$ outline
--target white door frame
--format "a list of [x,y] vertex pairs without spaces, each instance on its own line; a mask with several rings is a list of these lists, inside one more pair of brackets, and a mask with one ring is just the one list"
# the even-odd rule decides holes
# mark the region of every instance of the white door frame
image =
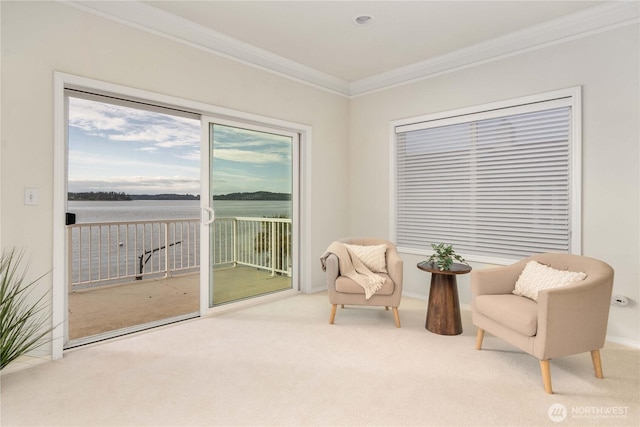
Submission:
[[210,173],[211,164],[210,133],[211,125],[221,125],[240,128],[260,132],[277,134],[292,138],[292,182],[293,186],[292,191],[292,228],[292,252],[293,256],[292,273],[292,289],[274,294],[263,295],[256,298],[236,301],[232,304],[226,304],[221,306],[211,307],[209,302],[211,297],[210,293],[211,268],[201,269],[200,278],[200,294],[208,297],[200,299],[200,311],[201,315],[217,313],[244,306],[251,305],[299,291],[299,283],[298,276],[300,260],[299,241],[300,233],[299,229],[300,211],[299,202],[300,190],[299,186],[300,168],[299,154],[300,142],[300,133],[284,130],[270,126],[250,124],[237,120],[222,119],[218,117],[203,115],[201,119],[201,201],[202,214],[201,237],[201,266],[207,265],[210,261],[210,230],[207,223],[215,217],[215,208],[212,204],[210,184],[211,180]]
[[[145,101],[159,105],[181,109],[206,116],[212,116],[220,120],[229,120],[255,126],[265,126],[288,132],[299,133],[300,141],[299,171],[300,201],[299,205],[298,276],[298,283],[293,286],[303,292],[311,292],[310,222],[311,156],[312,130],[311,126],[262,116],[175,97],[59,72],[54,72],[54,132],[53,227],[52,322],[55,326],[52,337],[52,360],[62,359],[64,343],[68,338],[68,326],[66,321],[68,272],[66,262],[68,249],[66,239],[65,213],[67,188],[67,112],[64,89],[69,88],[83,90],[94,93],[120,96],[127,99]],[[209,310],[201,310],[201,315],[209,314]]]

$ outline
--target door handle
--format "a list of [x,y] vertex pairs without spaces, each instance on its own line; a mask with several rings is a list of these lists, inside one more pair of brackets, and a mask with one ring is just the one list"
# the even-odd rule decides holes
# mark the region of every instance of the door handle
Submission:
[[76,224],[76,214],[74,213],[67,212],[65,215],[65,225],[72,225]]
[[212,224],[215,220],[215,213],[213,209],[209,207],[203,207],[202,210],[202,222],[204,225],[208,225]]

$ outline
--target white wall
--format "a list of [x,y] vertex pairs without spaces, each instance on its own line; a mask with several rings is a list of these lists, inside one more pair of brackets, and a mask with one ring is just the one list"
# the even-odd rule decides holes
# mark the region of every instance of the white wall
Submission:
[[[625,295],[632,301],[626,308],[611,307],[608,337],[640,345],[639,198],[639,116],[639,58],[638,25],[633,25],[545,48],[353,99],[350,111],[350,234],[390,236],[389,221],[389,123],[393,120],[449,110],[581,85],[583,94],[583,254],[601,259],[611,264],[615,270],[614,293]],[[415,265],[421,258],[405,254],[405,289],[408,294],[424,296],[428,293],[428,275],[417,270]],[[470,304],[469,275],[458,277],[461,304]],[[473,268],[483,268],[478,264],[473,264]]]
[[[330,242],[348,232],[347,189],[344,184],[348,178],[348,99],[190,47],[80,11],[57,2],[1,2],[2,59],[1,70],[2,93],[0,190],[1,200],[0,222],[1,248],[24,247],[32,258],[31,271],[33,276],[52,269],[53,209],[53,74],[57,71],[204,103],[312,126],[313,137],[310,166],[301,172],[311,181],[310,220],[313,224],[309,238],[312,284],[304,283],[307,288],[323,286],[324,278],[318,258]],[[26,186],[40,188],[38,206],[23,206],[23,190]],[[40,282],[42,289],[51,289],[52,281],[49,275]]]
[[[312,169],[301,172],[311,179],[310,250],[312,278],[310,287],[322,288],[325,279],[316,260],[333,239],[347,235],[389,236],[389,121],[574,86],[583,85],[583,253],[608,261],[616,270],[614,292],[628,296],[632,302],[627,308],[611,308],[609,335],[638,343],[640,316],[639,183],[638,26],[626,27],[349,100],[206,52],[88,14],[56,2],[4,2],[0,2],[2,56],[0,123],[0,247],[23,246],[31,253],[33,275],[52,269],[53,159],[53,72],[57,71],[313,126]],[[428,288],[427,275],[414,268],[420,257],[405,255],[405,289],[409,295],[426,296]],[[40,188],[39,206],[23,206],[23,187]],[[469,304],[468,275],[458,278],[462,304]],[[48,277],[41,282],[42,289],[52,288]]]

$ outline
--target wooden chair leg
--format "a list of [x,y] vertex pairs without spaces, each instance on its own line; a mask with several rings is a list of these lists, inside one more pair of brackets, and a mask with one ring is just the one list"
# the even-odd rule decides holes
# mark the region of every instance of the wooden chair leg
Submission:
[[550,359],[540,360],[540,364],[543,381],[545,392],[549,394],[553,394],[552,387],[551,379],[550,364]]
[[395,322],[396,327],[399,328],[401,327],[399,315],[397,307],[392,307],[393,311]]
[[481,348],[484,336],[485,331],[483,329],[479,328],[478,328],[477,332],[476,343],[476,350],[481,350]]
[[332,306],[331,313],[330,317],[329,324],[334,324],[334,321],[336,313],[337,308],[337,304],[333,304]]
[[591,351],[591,355],[596,378],[602,379],[603,377],[603,373],[601,360],[600,353],[598,349]]

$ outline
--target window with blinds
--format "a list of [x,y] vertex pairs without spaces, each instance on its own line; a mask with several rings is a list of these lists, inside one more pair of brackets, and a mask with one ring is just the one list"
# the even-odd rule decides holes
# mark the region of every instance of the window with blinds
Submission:
[[574,218],[576,210],[572,203],[577,178],[572,167],[576,153],[572,132],[574,99],[565,98],[470,113],[421,121],[395,127],[396,139],[396,187],[395,237],[399,248],[430,251],[431,243],[451,243],[457,252],[471,257],[517,259],[536,253],[549,252],[571,252],[579,248],[572,248],[572,229],[577,223]]

